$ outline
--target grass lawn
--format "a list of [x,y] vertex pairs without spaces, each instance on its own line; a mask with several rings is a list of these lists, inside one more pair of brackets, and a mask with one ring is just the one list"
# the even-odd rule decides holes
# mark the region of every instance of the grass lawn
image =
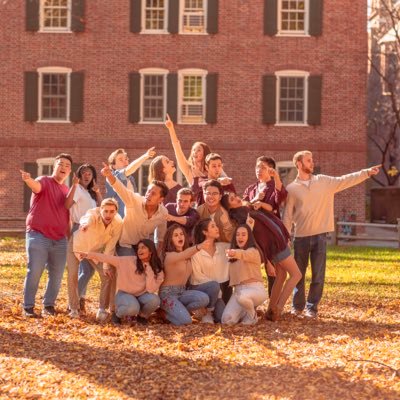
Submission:
[[[0,239],[0,399],[293,399],[400,399],[400,255],[397,249],[350,247],[333,247],[329,249],[326,285],[319,318],[315,320],[294,317],[286,313],[281,321],[273,323],[261,318],[256,326],[249,327],[193,324],[187,327],[173,327],[154,318],[148,326],[125,325],[121,327],[96,324],[94,316],[96,310],[99,282],[97,278],[91,284],[89,291],[88,315],[82,320],[70,320],[66,314],[66,273],[57,306],[61,312],[57,317],[35,320],[24,319],[21,315],[22,287],[26,269],[23,239]],[[44,290],[44,278],[38,292],[37,309]]]

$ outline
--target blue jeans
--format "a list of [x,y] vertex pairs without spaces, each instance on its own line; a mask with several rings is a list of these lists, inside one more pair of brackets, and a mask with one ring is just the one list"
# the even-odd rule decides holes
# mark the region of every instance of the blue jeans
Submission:
[[[301,279],[294,290],[293,303],[293,308],[299,310],[303,310],[306,306],[307,310],[318,311],[318,305],[322,297],[325,278],[326,262],[326,248],[327,242],[326,237],[326,233],[322,233],[317,235],[295,238],[294,243],[294,257],[302,275]],[[312,274],[310,288],[306,303],[305,296],[305,277],[309,259],[311,263],[311,268]]]
[[190,284],[189,289],[194,290],[196,290],[204,293],[208,295],[209,299],[209,303],[206,307],[211,310],[214,310],[216,303],[217,302],[220,289],[220,286],[218,282],[214,281],[210,281],[197,285],[191,285]]
[[58,295],[66,263],[67,247],[67,240],[65,237],[59,240],[53,240],[48,238],[36,231],[26,232],[26,249],[28,261],[27,264],[27,273],[24,284],[24,308],[34,307],[35,303],[35,298],[38,288],[39,282],[45,268],[48,270],[48,280],[43,301],[44,306],[54,306]]
[[90,280],[93,276],[95,272],[95,270],[87,259],[82,259],[84,260],[81,260],[79,265],[78,284],[78,289],[79,297],[83,299],[86,295],[87,287]]
[[127,316],[135,316],[139,314],[143,317],[147,319],[160,305],[160,298],[156,294],[150,293],[145,293],[139,296],[135,296],[126,292],[119,290],[115,297],[116,315],[121,318]]
[[205,307],[209,304],[209,299],[208,295],[197,290],[186,290],[184,286],[165,286],[160,288],[159,294],[161,301],[161,307],[166,313],[167,318],[173,325],[187,325],[192,323],[190,312]]

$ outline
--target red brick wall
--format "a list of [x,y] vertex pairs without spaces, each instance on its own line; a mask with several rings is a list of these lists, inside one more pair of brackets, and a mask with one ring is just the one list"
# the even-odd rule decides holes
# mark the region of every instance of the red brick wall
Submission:
[[[313,151],[315,160],[325,174],[338,175],[364,168],[366,161],[365,114],[367,61],[366,0],[351,2],[340,0],[324,2],[323,34],[319,37],[269,37],[263,35],[263,0],[248,1],[240,0],[220,1],[219,33],[215,35],[143,35],[129,33],[129,0],[115,0],[111,2],[86,2],[86,31],[82,33],[34,33],[25,31],[25,3],[21,1],[3,2],[0,6],[2,17],[8,24],[1,24],[2,54],[7,56],[0,64],[1,87],[0,98],[0,122],[2,167],[0,171],[0,207],[8,216],[19,217],[24,215],[22,209],[23,185],[18,172],[25,162],[34,162],[37,158],[53,156],[62,151],[70,152],[76,162],[90,162],[99,168],[110,152],[119,146],[127,149],[131,159],[141,154],[151,145],[157,145],[158,152],[173,156],[167,130],[163,125],[128,124],[128,72],[147,67],[161,67],[173,72],[186,67],[202,68],[219,74],[218,100],[218,122],[214,125],[176,125],[177,132],[187,153],[195,140],[203,140],[223,156],[227,173],[233,177],[239,190],[254,181],[254,161],[260,154],[270,154],[278,161],[290,160],[294,152],[304,148]],[[282,127],[261,125],[261,75],[283,69],[296,69],[323,75],[322,104],[322,125],[317,127]],[[85,71],[84,122],[79,124],[59,123],[29,123],[23,121],[23,73],[44,66],[63,66]],[[365,214],[364,185],[337,195],[336,210],[347,207],[363,221]]]

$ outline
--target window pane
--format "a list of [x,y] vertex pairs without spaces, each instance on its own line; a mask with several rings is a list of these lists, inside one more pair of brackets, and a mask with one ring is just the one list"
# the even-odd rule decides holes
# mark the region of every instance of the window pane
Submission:
[[280,87],[279,92],[280,96],[279,103],[279,122],[304,123],[304,91],[305,77],[279,77],[279,83]]
[[42,110],[41,115],[42,119],[59,120],[67,120],[67,74],[58,74],[42,74]]
[[305,27],[304,23],[305,17],[305,0],[288,0],[286,1],[281,1],[281,23],[280,30],[288,32],[304,32]]
[[146,0],[145,17],[145,28],[149,30],[164,30],[165,26],[165,4],[164,0]]
[[164,75],[144,75],[143,94],[143,121],[163,121],[164,115],[164,107],[165,101],[164,97],[165,87],[165,80]]

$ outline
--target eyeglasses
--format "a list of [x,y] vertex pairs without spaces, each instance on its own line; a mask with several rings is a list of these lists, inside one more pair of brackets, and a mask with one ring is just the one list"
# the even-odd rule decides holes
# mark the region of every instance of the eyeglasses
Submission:
[[210,196],[214,197],[220,195],[220,193],[218,192],[206,192],[204,193],[206,196]]

